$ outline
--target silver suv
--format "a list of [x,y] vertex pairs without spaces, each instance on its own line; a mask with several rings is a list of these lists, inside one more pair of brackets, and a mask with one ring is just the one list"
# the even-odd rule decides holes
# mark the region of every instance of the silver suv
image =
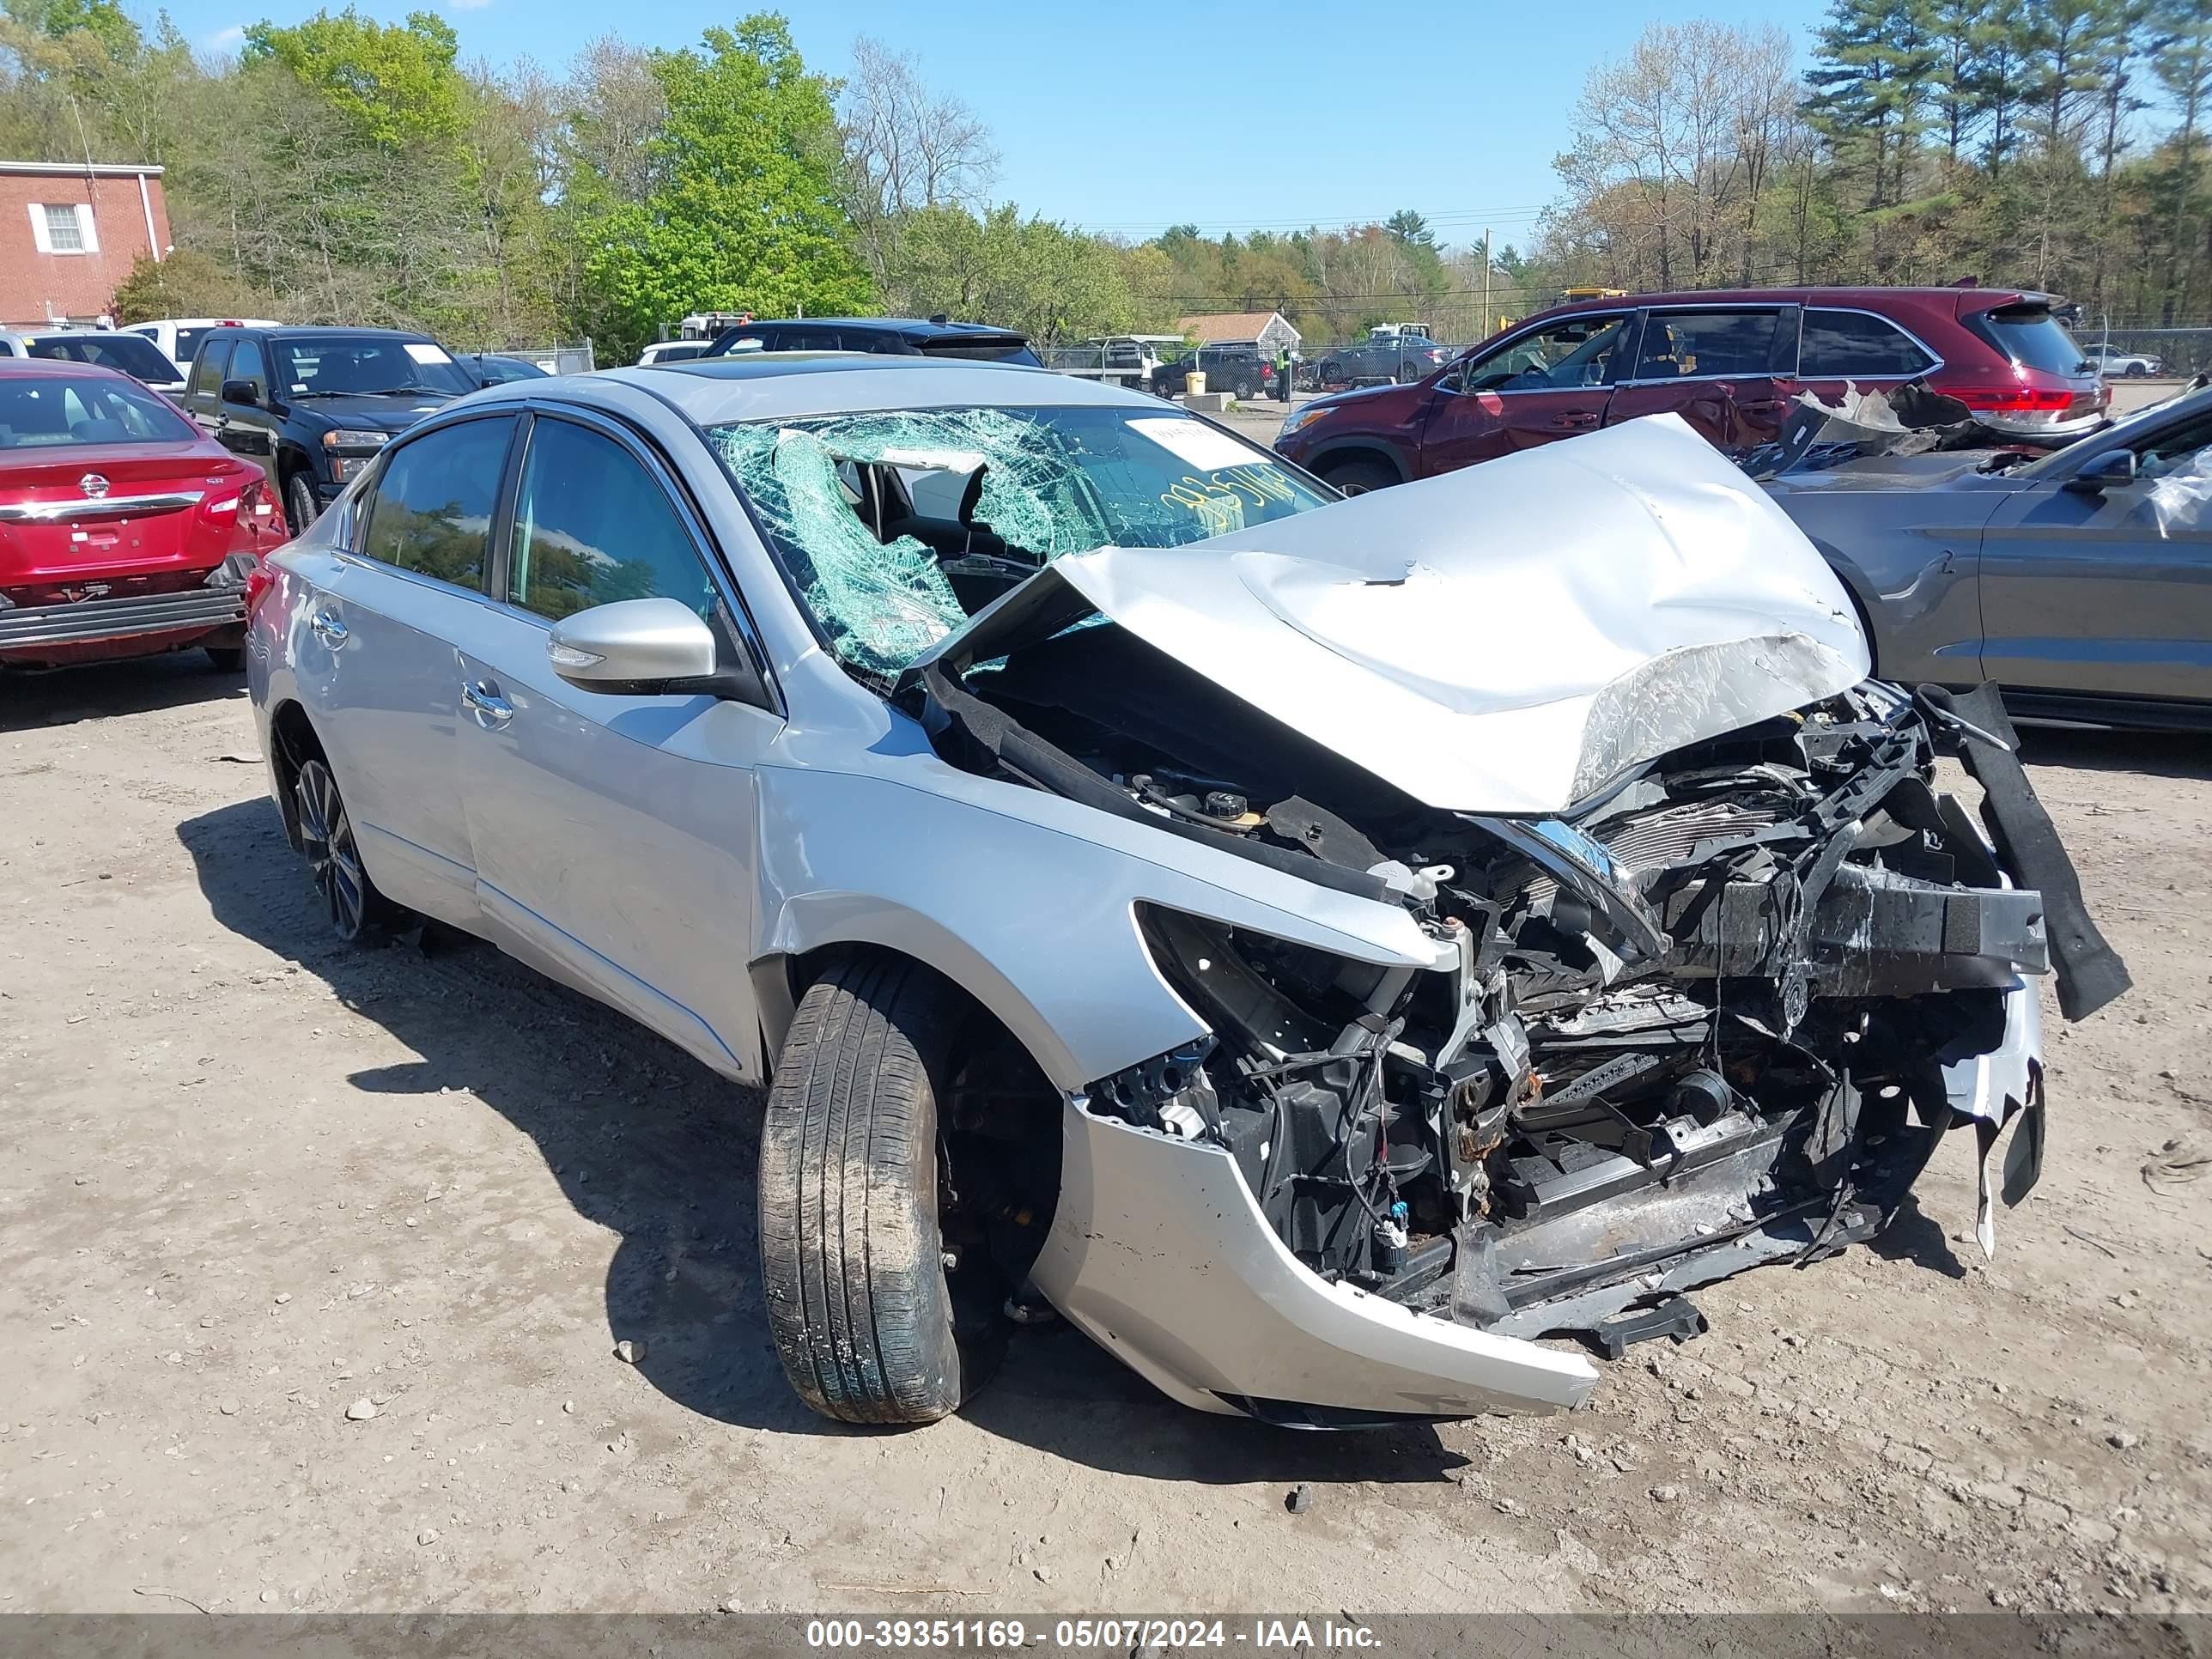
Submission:
[[[271,568],[251,616],[250,684],[278,804],[340,935],[362,940],[415,915],[470,931],[659,1031],[734,1082],[769,1085],[758,1182],[763,1299],[789,1381],[815,1409],[850,1421],[926,1422],[959,1406],[1022,1320],[1059,1313],[1174,1398],[1204,1410],[1324,1426],[1577,1405],[1599,1378],[1583,1353],[1533,1339],[1577,1332],[1601,1349],[1699,1326],[1686,1291],[1760,1262],[1813,1259],[1881,1227],[1948,1126],[1972,1124],[1992,1200],[2032,1181],[2043,1116],[2035,992],[2051,951],[2070,1012],[2123,986],[2003,740],[2002,709],[1869,682],[1865,645],[1834,576],[1766,496],[1677,420],[1647,421],[1349,502],[1235,434],[1144,397],[1034,369],[902,357],[727,360],[499,386],[457,401],[399,436]],[[1939,741],[1980,768],[2003,854],[1931,781]]]

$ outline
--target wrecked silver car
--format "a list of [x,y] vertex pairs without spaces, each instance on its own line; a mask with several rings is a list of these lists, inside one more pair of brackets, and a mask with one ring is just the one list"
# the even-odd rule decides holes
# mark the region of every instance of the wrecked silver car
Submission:
[[[2126,988],[2016,760],[1996,699],[1876,683],[1844,590],[1767,496],[1674,418],[1645,420],[1408,488],[1343,502],[1243,439],[1152,400],[1027,369],[831,356],[642,369],[485,391],[410,430],[273,568],[252,617],[250,679],[279,804],[340,933],[361,939],[412,912],[471,931],[637,1018],[733,1079],[769,1082],[758,1191],[763,1301],[789,1380],[814,1408],[851,1421],[924,1422],[953,1410],[984,1378],[1015,1323],[1059,1313],[1177,1401],[1304,1427],[1578,1405],[1599,1378],[1586,1351],[1698,1329],[1693,1289],[1763,1262],[1813,1261],[1880,1229],[1949,1127],[1967,1126],[1983,1160],[1982,1237],[2036,1175],[2044,1106],[2033,977],[2054,967],[2069,1018]],[[1980,822],[1933,783],[1938,750],[1959,752],[1984,787]]]

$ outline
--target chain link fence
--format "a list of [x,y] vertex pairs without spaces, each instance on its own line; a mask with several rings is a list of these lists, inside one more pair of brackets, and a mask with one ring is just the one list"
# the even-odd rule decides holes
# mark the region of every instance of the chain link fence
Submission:
[[[2146,327],[2106,327],[2085,320],[2073,327],[2075,337],[2087,352],[2125,356],[2143,356],[2154,359],[2159,367],[2149,373],[2183,377],[2212,370],[2212,325]],[[2126,378],[2130,371],[2122,368],[2112,372]]]

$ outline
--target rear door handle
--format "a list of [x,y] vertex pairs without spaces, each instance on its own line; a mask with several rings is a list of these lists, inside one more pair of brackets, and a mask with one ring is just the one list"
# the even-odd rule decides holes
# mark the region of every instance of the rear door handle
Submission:
[[489,681],[479,681],[465,684],[461,698],[475,714],[480,726],[489,727],[505,723],[514,714],[513,705],[499,695],[497,688]]
[[337,617],[327,611],[319,610],[311,615],[309,626],[319,640],[327,647],[333,648],[342,646],[349,637],[349,630]]

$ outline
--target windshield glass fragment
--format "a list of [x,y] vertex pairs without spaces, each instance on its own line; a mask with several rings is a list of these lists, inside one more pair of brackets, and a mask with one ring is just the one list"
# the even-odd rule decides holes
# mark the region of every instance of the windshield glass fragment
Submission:
[[895,676],[975,613],[1054,558],[1104,546],[1171,548],[1304,511],[1334,499],[1243,439],[1180,413],[1080,407],[901,410],[716,427],[708,434],[718,455],[753,507],[799,596],[842,662],[867,674]]

